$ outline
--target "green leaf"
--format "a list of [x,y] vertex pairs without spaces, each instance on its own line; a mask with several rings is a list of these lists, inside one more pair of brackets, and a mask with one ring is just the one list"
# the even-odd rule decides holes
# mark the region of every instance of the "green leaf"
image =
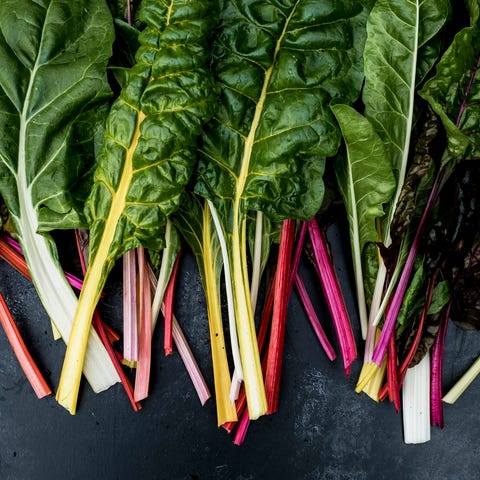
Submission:
[[402,327],[401,330],[405,329],[408,323],[414,319],[421,311],[425,293],[424,289],[426,277],[424,263],[424,258],[417,258],[415,266],[415,272],[411,281],[405,293],[401,308],[400,308],[397,319],[397,323]]
[[[449,14],[449,2],[445,0],[406,1],[400,0],[378,0],[372,10],[367,23],[367,40],[365,46],[365,85],[363,93],[363,100],[365,104],[365,116],[369,119],[384,142],[387,154],[396,173],[397,187],[392,203],[386,228],[386,237],[388,245],[389,226],[399,197],[406,171],[414,118],[415,92],[418,83],[426,74],[425,61],[422,57],[422,47],[426,46],[439,31],[444,24]],[[431,67],[432,61],[426,63]]]
[[[66,0],[4,0],[0,4],[0,120],[0,191],[8,208],[27,261],[33,281],[46,310],[65,341],[68,339],[78,299],[66,281],[58,259],[56,247],[51,237],[38,232],[54,228],[78,226],[84,221],[78,209],[82,199],[83,179],[93,164],[94,140],[98,132],[101,113],[97,108],[110,97],[106,74],[106,65],[111,53],[113,34],[112,18],[104,1],[84,0],[73,2]],[[101,390],[118,381],[118,377],[98,337],[92,333],[86,365],[87,375],[96,390]]]
[[94,176],[94,184],[86,205],[86,214],[90,227],[90,259],[72,331],[72,338],[69,342],[57,396],[61,404],[74,414],[80,379],[78,366],[83,364],[85,334],[91,321],[92,315],[107,277],[116,260],[126,251],[139,246],[155,250],[162,247],[164,242],[162,234],[167,219],[178,207],[181,195],[190,178],[196,158],[196,144],[203,122],[211,116],[213,100],[213,83],[206,65],[209,56],[208,39],[217,16],[212,3],[205,1],[176,0],[167,3],[160,0],[144,0],[140,17],[147,25],[138,38],[141,45],[136,55],[136,63],[129,72],[127,82],[111,109],[107,121],[103,146]]
[[432,301],[430,307],[428,311],[428,315],[432,315],[440,313],[443,308],[449,301],[451,296],[451,292],[450,283],[448,280],[445,280],[440,282],[435,286],[432,297]]
[[467,2],[470,14],[470,26],[465,28],[458,32],[453,41],[437,65],[435,76],[428,81],[419,93],[424,98],[428,101],[434,110],[440,117],[446,130],[448,142],[447,151],[444,161],[457,160],[464,158],[477,158],[480,154],[480,106],[479,102],[480,94],[480,80],[477,75],[480,58],[480,2],[471,0]]
[[383,206],[390,201],[396,185],[395,180],[391,166],[386,159],[384,144],[368,120],[351,107],[344,105],[333,105],[332,110],[340,126],[347,150],[347,156],[338,156],[335,167],[339,187],[343,197],[347,212],[350,229],[350,236],[357,292],[357,299],[362,327],[365,335],[368,319],[363,282],[362,261],[362,255],[365,245],[382,241],[376,227],[377,220],[383,218],[384,214]]

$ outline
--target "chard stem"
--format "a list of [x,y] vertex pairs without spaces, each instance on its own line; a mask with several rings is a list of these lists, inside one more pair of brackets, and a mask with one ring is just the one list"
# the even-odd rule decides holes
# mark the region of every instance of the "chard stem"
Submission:
[[291,259],[294,241],[295,225],[295,220],[286,220],[282,222],[282,227],[277,267],[274,286],[274,301],[271,328],[270,339],[268,350],[265,380],[265,388],[267,397],[269,414],[276,412],[278,408],[281,375],[284,345],[286,316],[288,303],[289,300]]
[[317,221],[314,219],[307,223],[316,261],[317,271],[332,319],[342,355],[345,373],[350,374],[350,367],[357,355],[356,344],[343,297],[327,248],[326,241],[318,225]]
[[51,390],[31,355],[9,310],[3,295],[0,292],[0,323],[3,328],[14,353],[26,377],[33,389],[36,395],[40,399],[50,394]]

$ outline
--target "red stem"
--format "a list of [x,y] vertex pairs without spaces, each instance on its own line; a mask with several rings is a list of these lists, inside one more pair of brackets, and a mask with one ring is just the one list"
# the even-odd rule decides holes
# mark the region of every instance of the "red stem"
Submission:
[[391,335],[390,341],[388,349],[387,366],[387,374],[388,384],[389,398],[394,404],[395,409],[397,413],[400,411],[399,381],[397,359],[397,353],[395,335]]
[[15,322],[10,312],[2,294],[0,294],[0,322],[6,334],[7,338],[20,365],[33,389],[38,398],[42,398],[51,393],[51,390],[36,364],[28,350]]
[[290,267],[294,240],[295,226],[295,220],[285,220],[282,224],[281,236],[274,287],[274,301],[269,345],[268,349],[266,370],[265,377],[265,389],[268,406],[267,414],[272,414],[278,410],[279,393],[285,334],[285,328],[287,307],[289,298],[288,291],[290,284]]
[[133,408],[135,412],[139,411],[141,407],[140,403],[135,401],[132,385],[122,366],[118,355],[111,345],[109,335],[105,327],[106,326],[101,319],[97,310],[95,310],[93,317],[92,323],[106,349],[121,381],[122,385]]
[[175,260],[173,269],[167,286],[164,295],[164,347],[165,355],[171,355],[173,350],[172,345],[172,325],[173,309],[175,290],[176,283],[178,276],[179,267],[181,254],[181,250],[180,250]]

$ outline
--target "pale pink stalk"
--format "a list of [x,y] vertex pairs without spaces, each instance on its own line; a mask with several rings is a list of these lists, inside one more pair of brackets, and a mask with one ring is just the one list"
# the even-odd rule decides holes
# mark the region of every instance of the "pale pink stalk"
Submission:
[[[172,319],[172,334],[173,340],[187,371],[190,377],[202,405],[210,398],[211,394],[201,371],[196,361],[185,337],[177,320],[173,314]],[[157,279],[154,273],[150,267],[148,270],[148,274],[151,290],[154,292],[157,286]],[[164,308],[164,304],[162,304],[162,312]]]
[[136,254],[136,250],[132,249],[124,254],[122,259],[123,265],[123,351],[124,359],[129,362],[137,362],[138,358],[138,329],[137,306],[137,283]]
[[140,288],[139,295],[140,299],[139,304],[139,347],[134,390],[134,397],[137,402],[145,399],[148,395],[151,365],[152,329],[151,300],[151,291],[144,249],[139,246],[137,253],[139,276],[139,284]]

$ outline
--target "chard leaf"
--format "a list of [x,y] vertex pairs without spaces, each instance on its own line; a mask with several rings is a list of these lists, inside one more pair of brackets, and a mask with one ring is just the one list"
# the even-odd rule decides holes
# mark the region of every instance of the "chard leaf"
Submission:
[[288,0],[274,3],[255,0],[223,1],[220,30],[214,48],[214,69],[221,87],[219,103],[214,119],[207,125],[200,150],[199,178],[195,188],[197,193],[212,200],[221,218],[230,256],[236,318],[249,412],[252,419],[265,413],[267,408],[250,299],[246,255],[246,215],[249,210],[261,211],[274,220],[290,218],[309,219],[319,210],[323,193],[322,177],[325,157],[335,154],[339,143],[339,133],[329,106],[331,101],[350,102],[356,98],[362,82],[362,64],[361,53],[365,37],[364,24],[367,11],[359,2],[337,1]]
[[436,75],[428,81],[419,93],[422,97],[426,99],[442,121],[447,133],[448,145],[444,161],[457,160],[464,158],[478,157],[480,153],[480,106],[479,102],[480,94],[480,80],[477,75],[480,58],[480,2],[472,0],[468,0],[467,4],[470,12],[470,26],[463,29],[456,35],[452,43],[436,66]]
[[386,159],[384,144],[368,120],[351,107],[337,104],[331,107],[340,126],[347,150],[347,157],[339,156],[335,165],[339,188],[344,198],[350,229],[350,237],[357,293],[357,299],[363,335],[365,336],[368,322],[367,307],[363,283],[362,254],[367,243],[376,243],[381,241],[376,226],[377,219],[381,219],[384,215],[383,205],[389,202],[395,189],[395,180],[391,166]]
[[[367,23],[367,40],[365,46],[365,85],[363,93],[363,100],[365,104],[365,116],[369,119],[384,142],[388,157],[396,173],[397,187],[390,210],[386,228],[386,243],[389,244],[389,228],[405,177],[414,118],[415,94],[418,81],[426,75],[425,63],[421,56],[423,47],[431,41],[445,23],[449,13],[449,2],[445,0],[416,0],[406,2],[402,0],[378,0],[372,10]],[[431,60],[426,63],[432,66]]]
[[440,313],[443,308],[448,302],[450,300],[451,294],[450,282],[447,279],[438,283],[435,287],[433,292],[431,304],[427,314],[434,315]]
[[195,160],[197,136],[200,132],[202,123],[211,115],[213,99],[213,83],[206,67],[209,52],[207,46],[209,35],[216,16],[211,2],[144,0],[140,17],[147,25],[138,38],[141,45],[136,55],[136,63],[128,73],[127,82],[111,109],[107,121],[103,146],[94,177],[94,184],[86,205],[86,214],[90,227],[90,259],[74,322],[71,340],[68,345],[57,398],[71,413],[75,412],[80,379],[77,365],[82,365],[85,345],[85,333],[89,327],[94,309],[107,277],[116,260],[128,250],[140,246],[155,250],[163,247],[162,233],[167,219],[178,207],[181,195],[190,177]]
[[[65,341],[69,338],[77,300],[66,280],[58,260],[56,246],[50,236],[38,232],[60,227],[65,228],[81,225],[83,219],[77,205],[83,202],[81,181],[92,164],[94,146],[92,142],[98,130],[98,106],[110,96],[106,75],[106,65],[111,52],[113,37],[112,17],[104,1],[92,0],[71,1],[63,0],[3,0],[0,5],[0,114],[0,191],[10,212],[10,216],[23,249],[32,278],[44,307]],[[84,371],[96,392],[107,388],[119,379],[98,337],[92,331]]]
[[403,302],[398,314],[397,323],[401,326],[400,331],[403,331],[414,318],[421,312],[424,301],[426,276],[423,257],[422,259],[417,258],[415,264],[415,272],[404,296]]

